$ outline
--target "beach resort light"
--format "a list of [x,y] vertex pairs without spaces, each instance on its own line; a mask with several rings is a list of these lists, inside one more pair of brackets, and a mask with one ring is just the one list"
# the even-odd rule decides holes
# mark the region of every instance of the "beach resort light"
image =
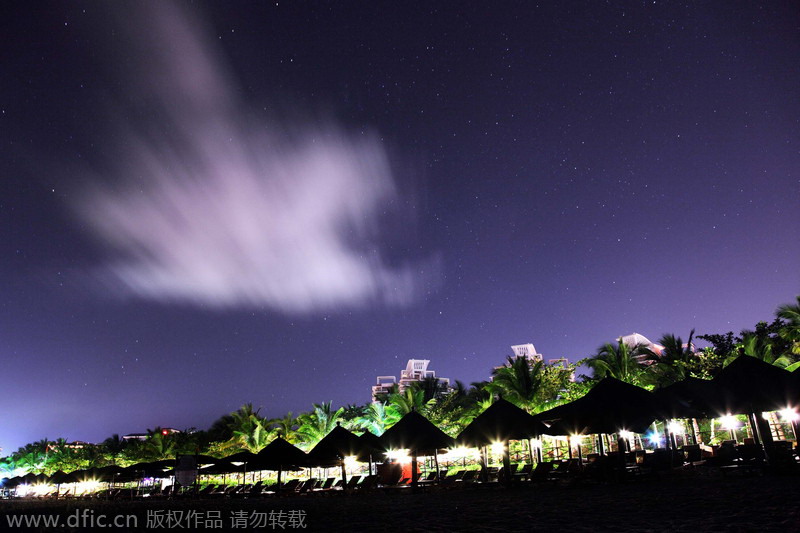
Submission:
[[785,422],[790,423],[798,421],[800,419],[800,415],[794,408],[788,407],[787,408],[780,410],[779,413],[781,417]]
[[387,458],[395,461],[402,464],[411,463],[412,459],[409,455],[407,449],[400,449],[396,450],[390,450],[386,452]]
[[661,436],[657,431],[653,430],[645,435],[645,438],[652,443],[656,444],[656,446],[660,443],[661,437]]
[[727,415],[720,417],[719,420],[722,428],[726,430],[733,431],[739,426],[739,422],[737,418],[731,414],[727,414]]
[[357,457],[352,455],[348,456],[344,456],[344,463],[346,468],[351,469],[355,467],[357,463]]
[[669,432],[675,435],[681,435],[685,433],[685,429],[684,424],[677,420],[671,420],[668,425]]
[[492,454],[497,455],[501,455],[505,452],[505,447],[504,443],[500,442],[495,442],[491,444],[491,450]]
[[447,459],[457,460],[465,458],[470,456],[470,449],[464,446],[459,446],[448,450]]
[[633,433],[627,430],[619,430],[618,434],[620,438],[625,439],[623,440],[629,441],[634,438],[634,434]]

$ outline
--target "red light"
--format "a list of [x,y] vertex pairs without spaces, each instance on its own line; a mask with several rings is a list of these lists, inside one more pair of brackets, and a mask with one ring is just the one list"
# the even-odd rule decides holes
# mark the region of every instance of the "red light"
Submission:
[[162,431],[162,435],[164,435],[164,436],[168,435],[168,430],[164,429]]

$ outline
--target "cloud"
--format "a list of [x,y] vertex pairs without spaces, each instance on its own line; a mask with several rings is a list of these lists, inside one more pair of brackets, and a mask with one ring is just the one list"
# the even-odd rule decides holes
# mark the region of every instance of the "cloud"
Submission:
[[[259,114],[240,101],[239,93],[217,52],[200,38],[199,26],[168,3],[158,3],[157,28],[139,28],[129,43],[138,49],[128,74],[130,108],[137,108],[138,118],[115,134],[124,147],[108,175],[92,180],[79,196],[74,209],[95,236],[108,247],[111,256],[98,272],[132,295],[160,301],[189,303],[218,308],[267,307],[291,314],[369,305],[407,305],[416,300],[437,261],[409,259],[400,265],[386,261],[380,242],[396,237],[380,231],[385,216],[403,214],[394,207],[402,203],[385,148],[375,133],[349,132],[330,121],[312,124],[279,124],[255,118]],[[149,43],[159,43],[159,50],[151,49]]]

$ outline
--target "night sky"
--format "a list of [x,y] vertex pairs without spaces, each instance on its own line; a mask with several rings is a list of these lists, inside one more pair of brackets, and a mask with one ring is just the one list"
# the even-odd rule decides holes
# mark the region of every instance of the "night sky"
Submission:
[[546,358],[588,356],[602,343],[635,331],[655,340],[662,334],[715,333],[752,327],[800,293],[800,121],[800,12],[794,2],[595,2],[450,4],[278,2],[62,2],[4,5],[0,25],[0,394],[0,446],[4,455],[31,440],[63,438],[93,441],[157,426],[206,428],[219,416],[251,401],[266,417],[310,409],[312,402],[366,403],[376,375],[398,374],[408,358],[428,358],[439,375],[468,382],[486,379],[516,343],[532,342]]

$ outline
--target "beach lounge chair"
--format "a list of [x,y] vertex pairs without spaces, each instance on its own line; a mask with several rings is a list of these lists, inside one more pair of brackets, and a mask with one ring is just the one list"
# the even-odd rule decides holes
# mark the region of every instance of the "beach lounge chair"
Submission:
[[362,477],[363,476],[352,476],[348,481],[346,488],[346,490],[351,490],[355,488],[357,484],[361,481]]
[[554,468],[554,464],[551,462],[539,462],[536,466],[531,473],[529,477],[531,482],[542,482],[547,481],[551,479],[551,474]]
[[317,480],[316,478],[310,478],[299,485],[296,491],[301,494],[305,494],[313,490],[316,484]]
[[370,475],[365,477],[363,481],[356,487],[356,491],[360,493],[366,492],[374,490],[377,486],[379,475]]
[[322,490],[322,491],[331,489],[336,479],[335,477],[328,477],[319,488],[315,489],[316,490]]
[[291,494],[297,491],[298,488],[301,483],[300,479],[295,478],[290,480],[282,485],[280,492],[282,494]]
[[527,463],[521,466],[523,467],[519,469],[514,474],[514,479],[525,480],[529,479],[531,473],[533,468],[532,464]]
[[475,482],[478,478],[479,470],[467,470],[460,479],[460,483],[466,484],[470,484]]

